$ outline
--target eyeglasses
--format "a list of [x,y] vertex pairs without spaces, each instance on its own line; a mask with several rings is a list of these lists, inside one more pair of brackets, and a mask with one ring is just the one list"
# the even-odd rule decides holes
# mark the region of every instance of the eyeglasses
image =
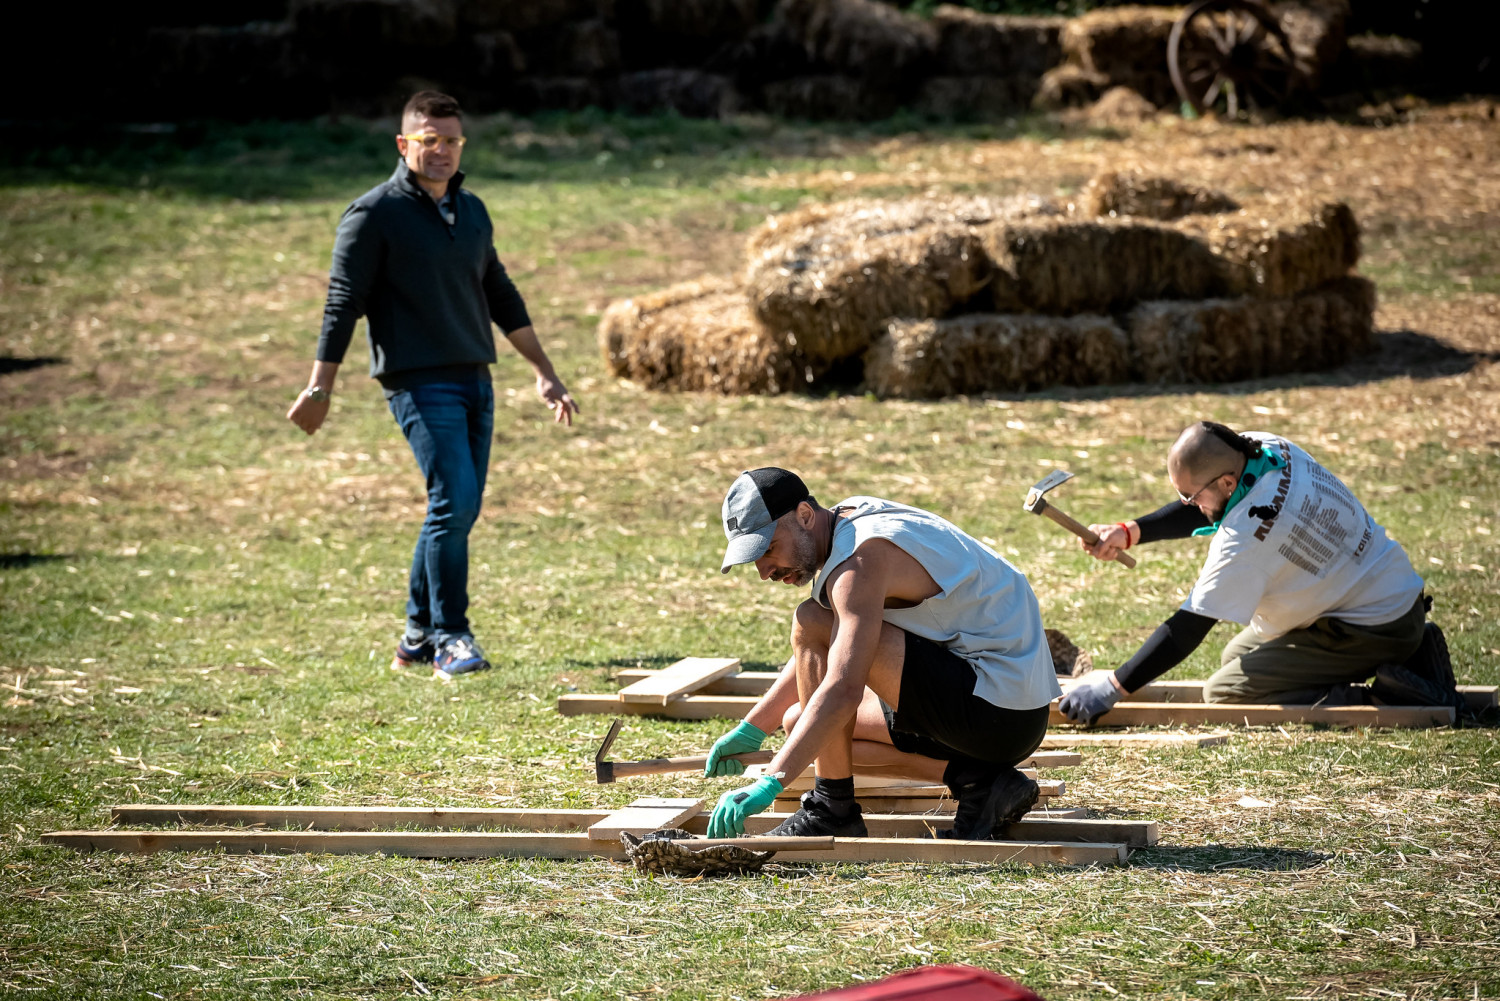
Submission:
[[1180,501],[1185,505],[1191,505],[1200,494],[1226,475],[1235,475],[1234,470],[1228,470],[1215,476],[1196,491],[1189,495],[1183,495],[1179,490],[1178,494]]
[[444,142],[452,148],[461,150],[468,140],[463,136],[447,136],[430,133],[406,134],[401,137],[408,141],[419,143],[424,149],[433,150]]

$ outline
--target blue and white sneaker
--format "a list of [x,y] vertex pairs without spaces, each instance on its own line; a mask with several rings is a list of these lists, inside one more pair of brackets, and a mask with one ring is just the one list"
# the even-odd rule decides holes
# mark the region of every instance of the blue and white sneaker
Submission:
[[415,642],[406,635],[399,641],[390,669],[394,671],[402,670],[423,664],[429,664],[433,662],[437,653],[434,641],[430,634]]
[[434,662],[434,677],[446,681],[460,675],[486,670],[491,667],[482,650],[474,639],[469,636],[454,637],[437,650]]

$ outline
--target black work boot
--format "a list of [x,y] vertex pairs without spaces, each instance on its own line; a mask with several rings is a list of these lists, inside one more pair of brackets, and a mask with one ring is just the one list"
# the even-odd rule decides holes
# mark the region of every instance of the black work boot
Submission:
[[767,835],[800,837],[819,836],[850,837],[866,837],[868,832],[859,805],[854,803],[850,812],[843,816],[836,815],[826,801],[811,790],[802,794],[800,801],[801,806],[793,815],[769,831]]
[[1012,766],[1000,766],[991,770],[987,776],[974,778],[967,781],[949,782],[958,803],[951,831],[938,833],[939,837],[967,840],[992,840],[1007,827],[1023,818],[1039,799],[1039,785]]
[[1378,668],[1371,689],[1372,694],[1383,703],[1390,705],[1451,706],[1456,710],[1456,722],[1474,722],[1477,717],[1462,694],[1458,691],[1445,638],[1440,628],[1435,623],[1427,622],[1419,648],[1401,665],[1383,665]]

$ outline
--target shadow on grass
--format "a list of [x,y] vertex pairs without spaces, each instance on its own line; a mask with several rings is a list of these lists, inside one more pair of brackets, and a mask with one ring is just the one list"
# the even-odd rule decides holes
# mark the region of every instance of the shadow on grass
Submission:
[[6,553],[0,554],[0,571],[23,569],[42,564],[61,561],[71,558],[66,554],[41,554],[22,552],[24,553]]
[[[796,123],[755,115],[722,120],[687,119],[670,113],[638,117],[590,109],[580,112],[543,113],[529,119],[503,115],[469,117],[463,166],[471,181],[615,183],[670,187],[708,183],[722,176],[763,172],[773,161],[783,170],[787,160],[844,160],[870,155],[871,148],[894,135],[920,133],[936,140],[985,141],[1028,135],[1051,139],[1066,130],[1056,120],[1030,114],[1000,123],[945,124],[905,115],[874,123]],[[326,119],[298,122],[184,122],[137,126],[25,123],[29,142],[0,147],[0,189],[62,182],[110,190],[150,190],[193,197],[247,200],[348,199],[388,176],[396,163],[395,116],[388,119]],[[1088,133],[1104,140],[1120,138],[1096,129]]]
[[65,364],[68,359],[58,356],[49,356],[26,358],[4,355],[0,355],[0,376],[26,371],[47,366]]
[[1198,847],[1177,847],[1158,845],[1133,850],[1129,857],[1130,867],[1206,873],[1234,870],[1269,871],[1299,871],[1318,867],[1332,859],[1333,854],[1313,851],[1238,845],[1209,845]]

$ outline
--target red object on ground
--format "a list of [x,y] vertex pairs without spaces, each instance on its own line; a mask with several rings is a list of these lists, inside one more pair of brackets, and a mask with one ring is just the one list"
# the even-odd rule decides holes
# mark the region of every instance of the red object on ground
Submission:
[[864,983],[817,994],[801,996],[802,1001],[923,1001],[1044,1001],[1037,994],[995,973],[979,968],[957,965],[917,967],[875,982]]

